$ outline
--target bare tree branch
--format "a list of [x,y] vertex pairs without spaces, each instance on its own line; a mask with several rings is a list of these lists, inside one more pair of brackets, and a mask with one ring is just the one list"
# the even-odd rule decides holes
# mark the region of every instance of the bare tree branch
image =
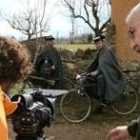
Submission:
[[43,7],[41,10],[40,8],[32,9],[29,7],[29,0],[27,4],[27,9],[24,10],[26,11],[22,11],[18,13],[16,13],[10,16],[2,15],[3,19],[9,23],[9,24],[12,28],[17,30],[21,32],[25,35],[27,36],[27,40],[29,40],[33,37],[35,36],[39,36],[43,34],[43,33],[47,31],[44,29],[50,29],[46,26],[49,26],[49,18],[46,18],[46,21],[45,18],[46,15],[45,11],[46,13],[47,0],[43,0],[42,4],[43,6]]
[[[79,11],[78,13],[78,8],[75,7],[77,6],[73,6],[71,1],[73,0],[62,0],[65,2],[66,6],[72,14],[74,18],[79,18],[83,20],[93,31],[95,35],[96,36],[102,33],[107,26],[110,21],[110,16],[109,14],[107,19],[106,17],[106,21],[102,20],[102,15],[103,15],[105,14],[101,12],[104,10],[102,10],[104,6],[108,7],[108,5],[112,3],[111,2],[110,0],[80,0],[80,4],[79,4],[80,8],[79,7]],[[109,8],[106,8],[106,12],[108,13],[108,10]],[[83,4],[81,4],[82,3],[83,1]],[[79,2],[79,0],[77,1]],[[75,1],[76,3],[76,0]],[[81,12],[82,11],[84,12]]]
[[[48,11],[49,13],[46,12],[46,11],[50,5],[49,6],[48,0],[35,0],[36,3],[37,1],[37,7],[30,8],[30,0],[28,0],[26,8],[24,10],[17,13],[15,13],[11,15],[2,14],[1,12],[0,16],[6,21],[7,21],[12,28],[17,30],[21,32],[22,33],[27,36],[27,40],[29,40],[35,37],[36,37],[36,43],[34,47],[36,47],[36,51],[33,57],[33,63],[35,62],[40,50],[41,50],[41,39],[40,39],[43,35],[45,33],[49,30],[49,23],[51,19],[52,13],[53,13],[52,11]],[[54,6],[51,8],[53,9],[55,5],[54,3]]]

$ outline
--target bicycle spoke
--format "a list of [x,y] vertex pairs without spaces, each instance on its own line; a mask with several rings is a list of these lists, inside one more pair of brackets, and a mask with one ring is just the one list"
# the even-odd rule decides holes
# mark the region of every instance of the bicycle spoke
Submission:
[[[87,94],[81,95],[74,92],[72,93],[66,94],[66,95],[62,97],[61,104],[60,104],[61,106],[60,107],[62,115],[67,121],[77,123],[75,122],[80,122],[86,119],[88,116],[91,110],[91,101],[88,95]],[[71,98],[71,101],[70,99],[68,103],[67,100]],[[67,104],[65,102],[66,100]]]
[[134,89],[132,85],[128,83],[127,84],[125,91],[122,93],[121,94],[113,103],[112,108],[113,106],[114,111],[120,114],[125,115],[132,113],[136,108],[138,104],[138,94],[136,90],[137,89]]

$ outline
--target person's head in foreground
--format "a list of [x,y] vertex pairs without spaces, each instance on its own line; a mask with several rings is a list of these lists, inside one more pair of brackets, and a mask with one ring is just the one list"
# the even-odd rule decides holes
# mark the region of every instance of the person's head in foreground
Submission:
[[128,27],[128,33],[131,40],[131,44],[130,44],[133,49],[137,52],[140,53],[140,3],[134,7],[127,16],[126,21],[126,23]]
[[27,49],[24,47],[18,42],[16,40],[4,38],[5,37],[0,37],[0,84],[2,88],[3,91],[4,89],[4,92],[8,92],[12,85],[20,81],[26,77],[31,71],[32,69],[31,64],[29,60],[29,55]]

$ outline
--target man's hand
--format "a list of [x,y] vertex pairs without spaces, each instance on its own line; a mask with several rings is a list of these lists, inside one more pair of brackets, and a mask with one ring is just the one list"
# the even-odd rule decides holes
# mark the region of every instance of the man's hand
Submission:
[[55,70],[55,65],[52,65],[52,66],[48,68],[44,68],[44,69],[46,73],[50,73],[50,72]]
[[106,138],[106,140],[121,140],[127,138],[129,135],[127,128],[127,126],[121,126],[117,127],[111,130],[110,131],[107,135]]
[[52,65],[50,68],[50,70],[55,70],[55,65]]
[[87,76],[92,76],[93,77],[97,75],[99,73],[97,71],[93,71],[89,73],[87,73]]

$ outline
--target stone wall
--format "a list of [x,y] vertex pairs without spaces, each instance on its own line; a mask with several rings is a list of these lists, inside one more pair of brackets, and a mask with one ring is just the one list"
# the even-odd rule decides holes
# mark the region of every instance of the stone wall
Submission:
[[125,23],[125,19],[127,14],[129,13],[130,9],[140,2],[139,0],[112,0],[112,25],[115,26],[115,48],[116,54],[119,60],[124,61],[134,61],[138,60],[140,63],[140,55],[135,53],[129,46],[130,46],[130,42],[129,38],[127,34],[127,27]]

